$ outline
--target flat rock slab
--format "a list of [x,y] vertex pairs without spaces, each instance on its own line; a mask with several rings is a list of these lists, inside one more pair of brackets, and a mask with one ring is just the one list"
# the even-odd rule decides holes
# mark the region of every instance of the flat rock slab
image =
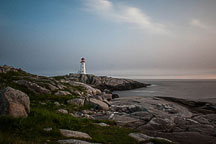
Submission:
[[85,133],[77,131],[68,130],[64,129],[60,129],[60,132],[63,136],[68,137],[82,138],[93,139],[86,133]]
[[98,143],[92,143],[85,141],[73,139],[67,139],[65,140],[58,140],[57,142],[61,144],[100,144]]

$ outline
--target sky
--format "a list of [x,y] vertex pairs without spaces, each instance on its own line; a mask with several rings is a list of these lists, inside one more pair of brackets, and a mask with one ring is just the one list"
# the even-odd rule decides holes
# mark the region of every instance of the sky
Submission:
[[5,64],[21,68],[32,73],[46,76],[59,75],[78,72],[80,65],[80,58],[85,56],[87,73],[120,77],[137,78],[145,78],[198,79],[216,79],[216,0],[119,0],[35,0],[0,0],[0,66]]

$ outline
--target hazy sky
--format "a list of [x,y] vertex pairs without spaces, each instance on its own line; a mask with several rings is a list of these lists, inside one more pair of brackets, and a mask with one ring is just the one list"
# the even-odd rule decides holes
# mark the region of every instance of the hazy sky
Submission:
[[216,0],[0,0],[0,65],[6,64],[22,68],[29,72],[44,75],[50,75],[65,74],[79,71],[80,57],[86,57],[86,62],[87,72],[95,74],[104,75],[140,78],[216,78]]

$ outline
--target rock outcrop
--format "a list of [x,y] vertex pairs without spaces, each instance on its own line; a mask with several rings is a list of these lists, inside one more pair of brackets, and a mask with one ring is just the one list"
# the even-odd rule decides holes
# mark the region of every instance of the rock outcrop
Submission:
[[19,85],[25,86],[26,88],[35,93],[40,94],[51,94],[50,90],[47,89],[38,85],[38,84],[25,80],[19,80],[14,82],[17,83]]
[[108,89],[112,91],[115,90],[128,90],[137,88],[146,87],[150,85],[151,84],[146,84],[138,82],[133,80],[127,79],[115,78],[103,76],[97,76],[89,74],[84,75],[78,74],[70,74],[64,78],[73,81],[77,81],[91,85],[101,90]]
[[26,94],[21,91],[14,89],[10,87],[8,87],[0,91],[0,115],[9,115],[15,117],[27,117],[30,112],[30,102],[29,98]]
[[80,86],[84,88],[87,92],[87,93],[89,96],[100,95],[101,93],[101,91],[99,89],[91,87],[90,85],[80,82],[71,81],[68,83],[72,86]]

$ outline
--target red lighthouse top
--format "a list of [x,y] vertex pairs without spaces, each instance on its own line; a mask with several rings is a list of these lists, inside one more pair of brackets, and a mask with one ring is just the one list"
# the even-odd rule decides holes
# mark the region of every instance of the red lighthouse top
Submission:
[[81,62],[85,62],[85,58],[81,58]]

